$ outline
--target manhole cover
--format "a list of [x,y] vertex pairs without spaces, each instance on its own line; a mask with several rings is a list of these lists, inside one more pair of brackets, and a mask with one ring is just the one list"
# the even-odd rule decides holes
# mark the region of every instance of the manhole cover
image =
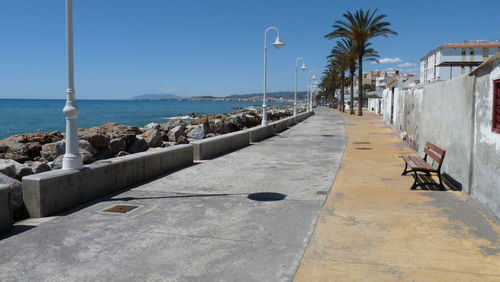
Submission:
[[324,137],[334,137],[334,135],[330,135],[327,134],[323,135],[320,136]]
[[280,193],[268,192],[259,192],[261,193],[257,193],[249,194],[247,197],[252,200],[259,201],[277,201],[282,200],[286,198],[286,195]]
[[126,213],[138,207],[139,206],[129,205],[116,205],[112,207],[105,210],[104,211],[104,212],[119,213]]
[[326,195],[327,193],[327,191],[319,191],[315,194],[320,195]]
[[373,150],[373,148],[361,147],[359,147],[354,149],[358,150]]
[[362,141],[364,142],[352,142],[352,144],[370,144],[370,142],[366,142]]

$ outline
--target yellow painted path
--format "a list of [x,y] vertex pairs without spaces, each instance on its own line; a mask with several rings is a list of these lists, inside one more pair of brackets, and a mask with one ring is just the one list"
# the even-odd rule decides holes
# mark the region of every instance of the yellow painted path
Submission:
[[500,228],[498,221],[473,201],[469,200],[459,191],[410,190],[412,176],[401,176],[403,162],[398,156],[404,153],[414,154],[389,127],[385,126],[380,117],[367,113],[362,117],[343,114],[346,125],[346,149],[342,164],[326,201],[310,242],[296,274],[295,281],[500,281]]

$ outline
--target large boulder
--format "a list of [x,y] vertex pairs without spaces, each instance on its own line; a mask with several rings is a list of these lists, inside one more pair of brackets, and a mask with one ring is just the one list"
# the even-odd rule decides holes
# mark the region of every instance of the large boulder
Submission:
[[135,140],[135,136],[142,133],[142,132],[139,127],[133,126],[129,126],[121,125],[117,123],[108,122],[99,127],[101,128],[100,129],[104,131],[111,139],[123,137],[126,141],[128,143],[132,142]]
[[129,144],[127,148],[127,152],[132,153],[137,153],[141,152],[146,151],[149,147],[146,141],[143,137],[139,136],[135,136],[137,137]]
[[30,162],[26,162],[25,165],[29,166],[34,174],[43,172],[50,171],[51,170],[49,166],[46,163],[38,161],[28,161]]
[[181,136],[186,137],[184,130],[184,126],[180,125],[178,125],[169,130],[168,134],[167,135],[170,142],[180,142],[178,141]]
[[5,184],[9,186],[11,191],[11,206],[13,214],[14,219],[18,219],[22,218],[26,216],[23,199],[22,186],[21,182],[13,178],[7,176],[3,174],[0,174],[0,184]]
[[126,149],[127,144],[124,138],[115,138],[110,141],[110,149],[112,150],[113,154],[117,154],[121,151],[125,151]]
[[52,161],[59,156],[64,154],[65,152],[65,141],[59,141],[57,142],[45,144],[42,146],[41,155],[43,157],[49,161]]
[[150,123],[144,126],[144,129],[148,130],[152,129],[156,129],[159,130],[160,128],[160,124],[156,123],[152,122],[154,123]]
[[18,180],[21,180],[23,176],[25,176],[33,174],[33,172],[31,168],[25,164],[22,164],[10,159],[0,159],[0,172],[12,178],[14,178]]
[[144,138],[149,147],[159,147],[161,146],[163,141],[162,139],[162,135],[160,131],[156,129],[150,129],[148,130],[139,136],[145,137]]
[[8,159],[12,159],[21,163],[34,158],[34,157],[39,156],[40,150],[41,152],[41,147],[40,143],[36,142],[31,142],[23,143],[11,140],[4,140],[0,141],[0,153],[4,158]]
[[16,168],[14,163],[10,162],[8,162],[8,160],[1,159],[3,160],[0,160],[0,173],[6,175],[6,176],[14,178],[16,174]]
[[9,141],[13,141],[23,143],[29,143],[33,142],[40,143],[41,145],[49,143],[53,143],[62,140],[64,137],[62,133],[57,131],[51,132],[47,132],[40,131],[33,133],[21,134],[12,136],[5,139],[3,140]]
[[80,139],[82,139],[88,141],[94,148],[99,149],[107,148],[110,142],[110,138],[106,133],[105,131],[97,127],[98,128],[79,129],[78,134]]
[[206,132],[205,127],[203,124],[199,124],[190,129],[188,133],[187,132],[187,137],[190,138],[198,140],[205,138]]
[[[41,153],[42,157],[43,157],[49,161],[53,161],[59,156],[63,155],[65,152],[65,140],[43,145]],[[83,140],[78,140],[79,151],[82,156],[84,163],[88,163],[92,161],[92,157],[98,153],[98,150],[91,145],[89,141]]]
[[114,155],[114,154],[111,148],[107,147],[107,148],[100,149],[98,154],[94,156],[95,160],[100,160],[112,158]]

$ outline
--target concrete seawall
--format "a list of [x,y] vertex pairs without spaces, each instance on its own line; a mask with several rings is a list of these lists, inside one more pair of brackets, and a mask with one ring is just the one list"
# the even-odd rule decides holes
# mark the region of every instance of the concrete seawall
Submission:
[[0,233],[7,231],[12,227],[12,219],[10,201],[10,187],[7,185],[0,184]]
[[223,154],[231,152],[244,147],[248,146],[250,141],[250,132],[243,130],[245,131],[240,131],[226,134],[206,139],[196,141],[189,143],[193,145],[193,154],[194,160],[203,160],[208,159],[219,156]]
[[178,145],[170,148],[134,154],[126,156],[99,161],[86,166],[81,170],[56,170],[29,176],[23,178],[23,198],[30,217],[45,217],[69,209],[81,203],[95,199],[155,177],[166,172],[191,165],[194,160],[206,160],[226,154],[248,146],[252,142],[259,142],[285,130],[296,123],[302,121],[315,113],[307,112],[293,117],[286,118],[272,123],[266,126],[261,126],[192,142],[188,145]]
[[81,170],[56,170],[29,176],[23,178],[23,196],[26,207],[31,217],[42,217],[54,214],[73,207],[78,204],[104,196],[127,187],[144,181],[169,171],[191,165],[193,161],[193,145],[179,145],[170,148],[136,154],[100,161],[86,166]]

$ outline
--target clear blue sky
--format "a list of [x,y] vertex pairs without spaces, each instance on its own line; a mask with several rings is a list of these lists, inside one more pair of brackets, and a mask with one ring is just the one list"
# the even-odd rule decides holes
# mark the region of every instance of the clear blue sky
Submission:
[[[359,8],[376,8],[386,14],[398,36],[372,41],[382,58],[400,58],[399,62],[374,65],[366,62],[366,70],[391,68],[405,63],[407,71],[416,71],[419,58],[432,49],[450,40],[457,41],[480,39],[500,40],[500,0],[476,1],[343,1],[255,0],[179,1],[157,0],[74,0],[75,28],[75,76],[77,99],[119,99],[147,93],[173,93],[181,96],[255,93],[262,92],[263,32],[269,25],[280,28],[285,47],[279,50],[269,47],[268,91],[293,90],[293,70],[296,58],[302,56],[317,73],[323,72],[327,56],[335,42],[323,38],[331,30],[331,26],[346,10],[353,11]],[[65,98],[66,81],[64,0],[0,0],[0,98]],[[304,88],[306,74],[302,73],[300,82]],[[275,34],[270,33],[268,40],[272,43]]]

